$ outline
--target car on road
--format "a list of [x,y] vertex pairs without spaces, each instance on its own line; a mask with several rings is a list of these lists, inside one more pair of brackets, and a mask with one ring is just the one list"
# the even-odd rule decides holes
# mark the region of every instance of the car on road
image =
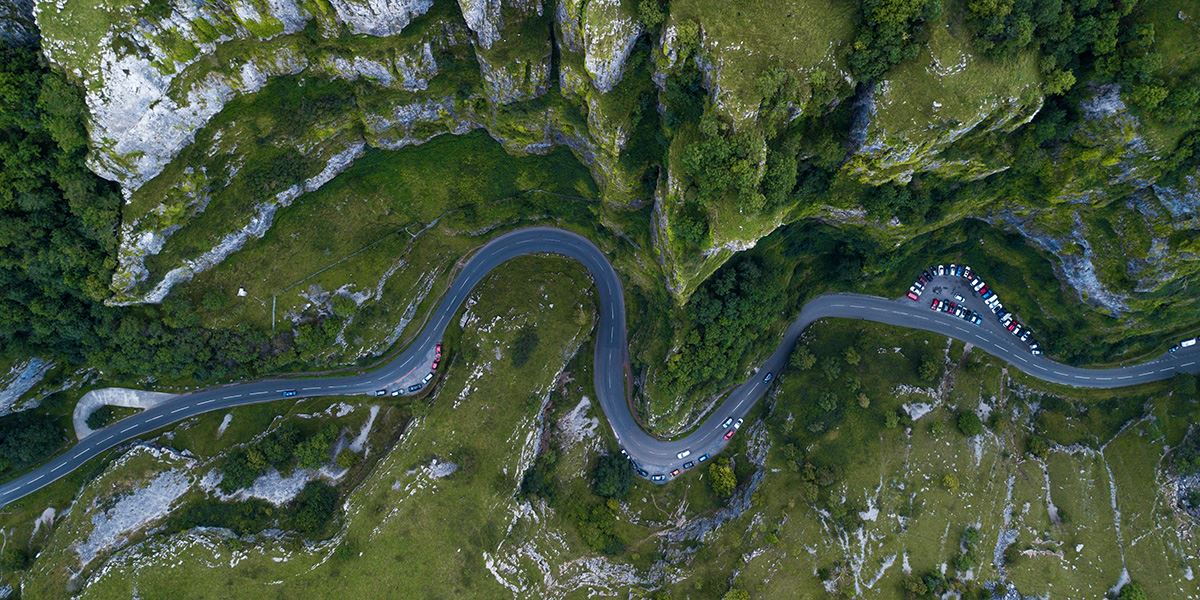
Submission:
[[662,474],[655,474],[655,475],[651,477],[652,481],[659,482],[666,480],[666,476]]
[[671,477],[675,477],[679,475],[681,471],[679,468],[672,470],[670,473]]
[[768,372],[763,378],[762,382],[765,383],[763,384],[769,383],[773,380],[774,376],[773,372]]
[[294,390],[284,390],[282,393],[283,397],[293,397],[297,396],[298,391]]
[[682,464],[682,466],[685,470],[693,468],[695,466],[695,462],[693,461],[688,461]]
[[385,396],[389,393],[386,389],[379,389],[381,390],[376,390],[374,394],[376,397]]
[[708,460],[710,455],[706,453],[697,458],[698,462],[702,463]]
[[722,423],[721,428],[723,429],[727,428],[731,426],[734,420],[733,417],[729,417]]
[[686,449],[677,453],[677,459],[681,460],[691,455],[691,451],[690,449]]
[[727,441],[731,439],[734,435],[736,433],[736,429],[732,429],[727,430],[723,437],[723,439]]
[[432,380],[433,376],[434,378],[434,373],[430,372],[422,379],[423,383],[427,383]]
[[418,383],[408,386],[407,391],[411,393],[414,392],[419,391],[423,386],[423,384]]

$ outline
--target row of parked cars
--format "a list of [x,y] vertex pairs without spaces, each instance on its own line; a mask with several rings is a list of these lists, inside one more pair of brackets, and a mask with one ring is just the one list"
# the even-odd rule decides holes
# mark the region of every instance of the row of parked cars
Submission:
[[962,296],[956,296],[957,302],[944,299],[939,299],[935,298],[932,302],[930,308],[933,310],[951,314],[977,326],[982,324],[982,317],[976,312],[966,308],[960,304],[963,300]]
[[[442,357],[442,343],[435,344],[435,355],[430,367],[430,371],[423,377],[421,381],[407,386],[406,391],[409,393],[414,393],[420,390],[432,380],[439,365]],[[376,391],[374,396],[385,396],[389,393],[388,389],[384,388]],[[391,396],[399,396],[405,391],[400,388],[396,388],[390,392]]]
[[[936,277],[943,276],[955,277],[965,280],[973,295],[979,297],[994,314],[1006,330],[1028,345],[1030,352],[1036,356],[1042,353],[1039,345],[1032,337],[1032,332],[1025,326],[1016,321],[1015,316],[1004,307],[996,294],[969,266],[952,263],[938,265],[925,270],[910,287],[907,297],[914,301],[918,300],[925,286]],[[931,309],[955,315],[978,326],[983,322],[979,315],[963,306],[964,299],[962,295],[955,294],[955,302],[944,299],[934,299],[930,305]]]
[[1168,350],[1173,353],[1185,348],[1196,346],[1199,341],[1200,343],[1200,338],[1192,338],[1181,341],[1177,344]]
[[[696,466],[709,460],[710,455],[706,453],[699,456],[694,460],[687,460],[692,454],[692,449],[685,449],[677,453],[676,457],[680,460],[685,460],[679,468],[673,469],[670,473],[670,477],[674,478],[683,472]],[[736,419],[729,417],[721,424],[721,428],[726,430],[722,438],[727,442],[732,438],[744,422],[743,418]],[[649,474],[630,458],[636,472],[645,478]],[[666,481],[667,474],[656,474],[649,478],[656,482]],[[628,457],[627,452],[622,448],[621,454]],[[768,374],[767,381],[774,374]]]

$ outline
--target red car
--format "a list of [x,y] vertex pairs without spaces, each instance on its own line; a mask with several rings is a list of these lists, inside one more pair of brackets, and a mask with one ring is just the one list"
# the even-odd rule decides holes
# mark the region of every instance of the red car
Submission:
[[1013,331],[1017,324],[1015,321],[1012,321],[1006,328],[1009,332]]
[[679,470],[681,469],[675,469],[670,472],[670,476],[674,477],[679,475],[681,471]]
[[941,302],[940,299],[935,299],[932,301],[930,306],[931,310],[936,310],[938,309]]
[[435,352],[436,356],[440,357],[442,353],[442,345],[443,344],[439,343],[435,345]]
[[914,293],[910,291],[906,294],[909,299],[913,301],[917,301],[918,300],[918,296]]
[[432,362],[431,368],[432,370],[436,370],[438,368],[439,362],[440,361],[436,360]]
[[736,429],[729,429],[724,436],[724,439],[727,441],[731,439],[734,435],[736,433]]

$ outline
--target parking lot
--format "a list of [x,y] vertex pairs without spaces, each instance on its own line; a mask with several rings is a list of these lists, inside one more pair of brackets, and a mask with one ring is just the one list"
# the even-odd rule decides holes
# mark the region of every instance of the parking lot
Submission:
[[954,263],[946,264],[942,263],[930,267],[918,275],[906,294],[907,299],[927,305],[930,310],[940,312],[976,326],[997,328],[1011,335],[1011,339],[1033,355],[1042,354],[1043,349],[1027,325],[1018,320],[1016,315],[1003,305],[998,291],[992,289],[982,277],[968,266]]

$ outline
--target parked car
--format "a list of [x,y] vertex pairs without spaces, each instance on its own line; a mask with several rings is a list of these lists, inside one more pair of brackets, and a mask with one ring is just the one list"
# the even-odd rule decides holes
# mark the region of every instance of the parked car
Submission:
[[955,293],[954,297],[957,302],[961,303],[965,301],[965,298],[960,294]]
[[738,418],[733,425],[733,427],[735,430],[739,429],[742,424],[743,424],[744,420],[743,418]]
[[407,391],[411,393],[414,392],[419,391],[423,386],[423,384],[418,383],[408,386]]
[[435,345],[435,353],[437,356],[441,356],[443,348],[442,344],[440,343],[439,343]]
[[1012,331],[1013,335],[1017,336],[1021,335],[1020,334],[1023,330],[1020,324],[1017,324],[1015,328]]
[[1020,341],[1025,342],[1027,342],[1030,336],[1030,330],[1026,329],[1021,333],[1019,337]]
[[709,458],[709,454],[705,453],[698,457],[698,462],[702,463],[708,460]]
[[435,359],[432,363],[431,366],[431,370],[437,371],[436,370],[439,365],[439,360]]
[[430,372],[423,379],[423,383],[427,383],[432,380],[433,376],[434,378],[434,373]]
[[981,317],[977,314],[976,313],[973,317],[972,322],[977,326],[981,325],[983,321]]
[[662,474],[655,474],[655,475],[651,477],[652,481],[659,482],[665,481],[666,477],[666,476]]
[[923,275],[920,275],[917,280],[917,282],[921,284],[922,286],[927,283],[928,283],[928,279]]
[[683,463],[682,467],[686,470],[686,469],[690,469],[694,467],[696,462],[692,461],[686,461],[688,462]]
[[938,265],[936,269],[937,276],[941,276],[945,275],[946,271],[946,266],[944,265]]
[[402,393],[402,391],[399,387],[391,392],[391,396],[396,397],[400,396]]
[[949,276],[955,276],[957,271],[957,265],[953,263],[951,263],[948,268],[946,274]]
[[961,277],[964,275],[965,269],[965,265],[958,265],[957,270],[955,274],[956,276]]
[[686,449],[677,453],[677,459],[681,460],[691,455],[691,451],[690,449]]
[[985,283],[981,280],[976,280],[976,282],[972,284],[972,288],[976,293],[980,293],[982,289],[986,287]]
[[382,396],[386,396],[388,392],[386,389],[380,389],[380,390],[375,391],[374,396],[378,397]]
[[964,316],[965,312],[961,307],[957,307],[954,311],[955,316],[961,318]]
[[723,439],[727,441],[731,439],[734,435],[736,433],[736,429],[730,429],[727,431],[723,437]]
[[681,471],[679,470],[681,469],[675,469],[670,472],[671,477],[675,477],[679,475]]
[[975,279],[974,274],[972,270],[969,266],[966,266],[964,270],[963,277],[968,280]]
[[1006,329],[1010,332],[1012,332],[1016,326],[1016,322],[1015,321],[1011,321],[1006,325]]
[[931,303],[929,307],[933,310],[938,310],[940,306],[942,300],[934,298]]
[[722,423],[721,427],[722,429],[729,428],[732,424],[734,420],[733,417],[729,417]]
[[649,475],[647,471],[641,468],[637,468],[636,471],[640,476],[644,478],[648,476]]
[[919,296],[911,290],[906,293],[906,297],[913,301],[917,301],[919,300]]
[[1181,349],[1188,348],[1196,345],[1200,339],[1200,338],[1191,338],[1180,342],[1168,350],[1171,352],[1175,352]]

